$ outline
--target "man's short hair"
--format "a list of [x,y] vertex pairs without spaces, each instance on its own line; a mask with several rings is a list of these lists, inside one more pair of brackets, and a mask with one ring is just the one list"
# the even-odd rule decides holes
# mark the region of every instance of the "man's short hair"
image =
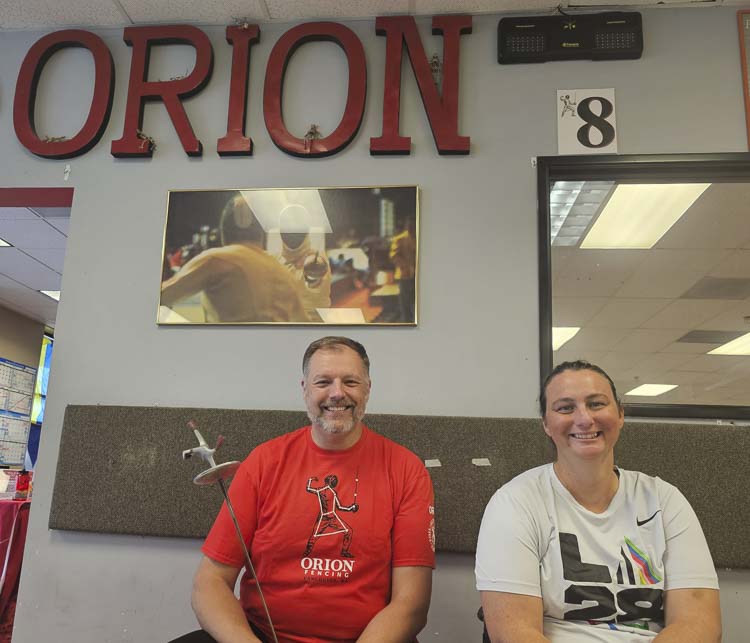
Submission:
[[315,353],[320,350],[340,350],[341,347],[348,347],[357,353],[360,357],[367,373],[369,377],[370,361],[364,346],[360,343],[352,339],[341,336],[327,336],[312,342],[307,348],[304,354],[302,364],[303,373],[306,377],[310,360]]
[[263,231],[252,210],[242,195],[238,192],[227,202],[222,211],[220,221],[220,230],[222,245],[246,242],[260,243],[263,239]]

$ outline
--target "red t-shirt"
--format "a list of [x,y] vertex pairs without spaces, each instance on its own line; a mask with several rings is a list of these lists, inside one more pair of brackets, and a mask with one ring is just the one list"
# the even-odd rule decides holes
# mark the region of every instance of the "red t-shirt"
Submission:
[[[365,428],[359,441],[347,451],[325,451],[314,444],[309,426],[259,445],[243,462],[232,483],[229,493],[269,609],[280,642],[319,643],[355,641],[373,617],[389,602],[392,566],[434,566],[434,498],[431,480],[421,460],[409,450]],[[201,551],[216,562],[243,567],[243,553],[226,507],[222,507]],[[240,599],[249,621],[271,637],[255,585],[245,574],[240,582]]]

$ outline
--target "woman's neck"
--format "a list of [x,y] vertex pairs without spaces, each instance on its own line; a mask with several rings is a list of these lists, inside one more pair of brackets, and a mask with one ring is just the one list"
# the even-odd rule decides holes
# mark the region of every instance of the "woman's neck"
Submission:
[[615,472],[613,462],[599,463],[584,467],[578,466],[574,469],[557,460],[553,465],[555,473],[562,484],[571,494],[580,505],[594,513],[603,513],[609,506],[619,487],[619,478]]

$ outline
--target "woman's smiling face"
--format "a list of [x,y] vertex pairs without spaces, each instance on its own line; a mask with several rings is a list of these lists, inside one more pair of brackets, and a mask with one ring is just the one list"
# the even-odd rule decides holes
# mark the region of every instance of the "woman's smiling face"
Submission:
[[624,415],[606,378],[593,370],[564,370],[550,380],[546,389],[546,406],[543,418],[544,430],[556,446],[558,459],[570,463],[580,460],[597,459],[611,456],[624,422]]

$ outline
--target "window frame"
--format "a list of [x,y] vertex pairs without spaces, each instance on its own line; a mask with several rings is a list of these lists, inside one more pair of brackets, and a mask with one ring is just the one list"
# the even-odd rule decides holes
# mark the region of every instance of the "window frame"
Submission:
[[[542,383],[553,367],[552,334],[552,292],[549,194],[553,183],[562,180],[641,180],[685,182],[694,181],[730,181],[742,179],[750,184],[750,153],[710,153],[704,154],[621,155],[557,156],[537,157],[537,184],[539,292],[539,325],[540,379]],[[750,420],[750,406],[625,403],[626,415],[633,417],[670,418],[679,419]]]

